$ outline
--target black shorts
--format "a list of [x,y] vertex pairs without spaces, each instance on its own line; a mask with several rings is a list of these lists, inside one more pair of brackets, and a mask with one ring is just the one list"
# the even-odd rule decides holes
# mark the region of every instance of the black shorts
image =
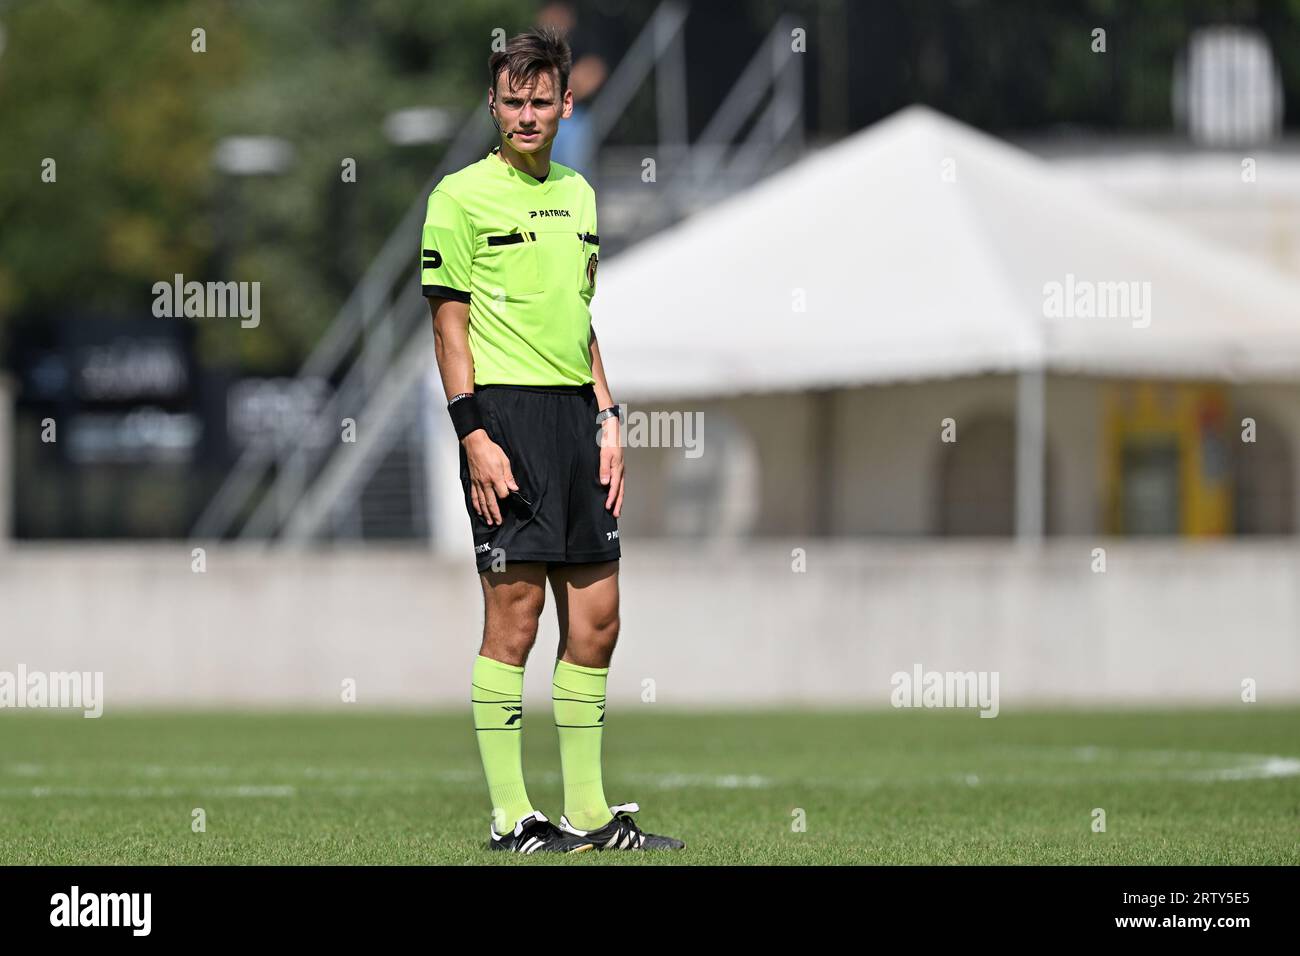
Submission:
[[609,488],[600,483],[600,427],[594,422],[599,409],[592,386],[523,386],[475,385],[475,398],[490,438],[504,450],[519,491],[497,501],[503,523],[492,526],[474,510],[466,451],[460,444],[460,476],[472,529],[477,570],[481,572],[519,562],[570,564],[610,561],[620,559],[617,518],[605,506]]

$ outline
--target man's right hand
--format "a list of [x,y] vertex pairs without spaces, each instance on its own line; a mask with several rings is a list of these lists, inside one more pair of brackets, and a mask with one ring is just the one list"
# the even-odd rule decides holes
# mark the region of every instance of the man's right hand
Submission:
[[519,489],[512,475],[509,459],[501,448],[492,441],[484,429],[478,429],[465,436],[462,440],[469,468],[472,504],[476,512],[490,524],[501,525],[502,519],[498,502]]

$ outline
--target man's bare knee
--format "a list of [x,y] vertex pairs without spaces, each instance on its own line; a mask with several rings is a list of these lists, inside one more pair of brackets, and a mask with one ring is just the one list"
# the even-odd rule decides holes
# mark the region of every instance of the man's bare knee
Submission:
[[545,586],[526,579],[484,586],[485,602],[485,621],[482,654],[518,666],[523,665],[536,639],[539,621],[545,602]]
[[606,650],[611,650],[616,642],[619,634],[620,620],[617,607],[606,613],[594,615],[592,619],[585,623],[585,638],[591,645]]
[[600,667],[608,666],[619,634],[620,620],[616,606],[607,612],[588,613],[580,618],[571,618],[567,639],[563,643],[563,652],[567,659],[585,666]]
[[484,650],[497,652],[484,655],[519,666],[523,665],[536,640],[540,610],[532,614],[518,608],[512,608],[508,611],[489,612],[485,621],[484,638]]

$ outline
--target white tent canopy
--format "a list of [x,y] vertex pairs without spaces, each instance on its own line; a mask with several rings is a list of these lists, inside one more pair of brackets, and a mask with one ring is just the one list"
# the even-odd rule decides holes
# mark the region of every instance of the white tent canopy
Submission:
[[[602,265],[592,313],[616,393],[620,398],[665,398],[850,385],[998,371],[1048,370],[1113,375],[1180,376],[1234,380],[1300,377],[1300,285],[1228,248],[1221,248],[1138,211],[1027,153],[922,107],[912,107],[791,167]],[[1134,299],[1121,317],[1048,316],[1047,284],[1056,282],[1072,304],[1090,287],[1104,300],[1107,283],[1150,292],[1148,325]],[[1226,164],[1222,175],[1240,181],[1240,168]]]

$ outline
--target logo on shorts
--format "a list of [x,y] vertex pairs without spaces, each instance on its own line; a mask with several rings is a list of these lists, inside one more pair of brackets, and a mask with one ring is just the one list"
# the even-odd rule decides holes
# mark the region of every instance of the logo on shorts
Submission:
[[476,554],[485,553],[491,549],[491,545],[489,541],[475,547],[474,551]]
[[586,269],[587,279],[589,285],[594,286],[598,261],[598,255],[593,252],[589,257]]

